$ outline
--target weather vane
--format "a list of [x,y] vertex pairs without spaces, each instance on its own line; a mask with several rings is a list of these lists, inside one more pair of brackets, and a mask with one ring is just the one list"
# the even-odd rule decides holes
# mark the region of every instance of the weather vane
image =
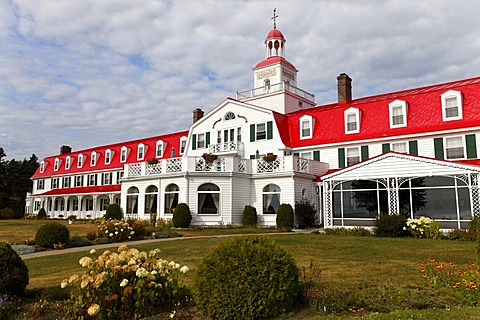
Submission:
[[273,17],[270,18],[273,19],[274,23],[273,24],[274,29],[276,29],[276,18],[278,18],[278,15],[276,15],[276,8],[274,8],[273,13]]

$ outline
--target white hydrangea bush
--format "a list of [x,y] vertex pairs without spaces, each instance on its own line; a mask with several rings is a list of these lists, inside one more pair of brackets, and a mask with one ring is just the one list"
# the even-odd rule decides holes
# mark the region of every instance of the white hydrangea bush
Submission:
[[184,274],[188,272],[189,268],[172,261],[161,259],[159,248],[146,253],[123,245],[118,248],[117,252],[105,251],[95,259],[95,250],[89,251],[93,257],[88,256],[82,257],[79,261],[80,265],[87,269],[83,275],[73,275],[61,282],[61,287],[74,286],[75,288],[67,305],[67,313],[77,320],[90,317],[97,319],[136,319],[153,314],[157,308],[167,308],[186,298],[187,290],[183,280]]
[[404,227],[404,230],[407,230],[413,237],[418,238],[429,238],[438,239],[442,237],[439,226],[438,222],[428,217],[420,216],[422,217],[413,219],[411,218],[407,219],[406,223],[406,227]]
[[112,242],[126,241],[132,239],[135,233],[131,225],[127,221],[119,220],[115,220],[107,219],[109,220],[102,221],[102,223],[98,225],[98,233],[100,237],[108,238]]

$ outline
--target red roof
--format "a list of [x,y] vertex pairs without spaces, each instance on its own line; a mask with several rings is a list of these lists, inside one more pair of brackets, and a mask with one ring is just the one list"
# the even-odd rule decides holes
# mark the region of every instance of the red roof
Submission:
[[[452,130],[480,126],[480,77],[463,80],[368,97],[353,100],[349,102],[337,103],[305,109],[288,114],[288,121],[276,121],[280,132],[288,130],[290,135],[281,135],[284,144],[290,147],[299,147],[323,144],[347,142],[358,140],[392,137],[403,135],[429,133],[444,130]],[[449,90],[456,90],[462,92],[463,98],[463,120],[443,121],[440,95]],[[402,100],[407,102],[407,127],[390,129],[389,112],[389,103],[396,100]],[[344,111],[350,108],[356,108],[361,111],[360,132],[352,134],[345,134],[344,123]],[[300,140],[300,118],[305,115],[311,115],[315,120],[314,130],[312,139]],[[283,139],[289,136],[289,140]]]
[[35,194],[35,196],[44,196],[72,194],[79,194],[96,193],[100,193],[117,192],[121,191],[121,187],[120,183],[115,185],[94,186],[86,187],[79,187],[69,188],[53,189],[41,194]]
[[284,36],[283,35],[278,29],[274,28],[268,34],[266,40],[275,38],[279,38],[283,40],[285,40]]
[[[39,167],[32,178],[80,173],[86,172],[122,169],[124,164],[140,162],[137,159],[137,149],[139,144],[143,143],[145,146],[145,152],[144,161],[152,158],[156,158],[156,145],[159,140],[163,141],[164,147],[163,158],[170,158],[172,148],[174,148],[174,157],[180,156],[180,138],[183,136],[188,137],[188,130],[175,133],[113,144],[95,147],[88,149],[81,150],[65,154],[46,157],[43,161],[45,162],[45,168],[42,174]],[[127,157],[126,162],[120,162],[121,147],[127,147]],[[105,164],[105,153],[109,148],[112,152],[112,158],[110,164]],[[94,150],[97,154],[96,166],[90,166],[91,155]],[[77,167],[78,157],[81,153],[84,157],[84,162],[81,168]],[[66,170],[65,165],[67,156],[71,156],[71,165],[69,170]],[[56,158],[61,160],[58,170],[54,172],[54,163]]]
[[278,56],[274,56],[267,58],[260,62],[253,68],[254,70],[257,69],[267,66],[272,65],[278,63],[280,63],[294,70],[294,71],[298,71],[293,64],[288,61],[282,57]]

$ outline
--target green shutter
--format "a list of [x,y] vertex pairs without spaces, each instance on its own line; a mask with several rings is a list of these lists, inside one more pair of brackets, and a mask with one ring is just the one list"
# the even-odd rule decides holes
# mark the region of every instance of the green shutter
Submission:
[[250,159],[256,159],[256,155],[250,155]]
[[443,142],[443,138],[434,138],[434,142],[435,158],[440,159],[444,159],[444,153]]
[[370,159],[369,158],[369,153],[368,146],[361,146],[361,157],[362,161]]
[[476,139],[475,134],[471,134],[465,136],[467,152],[467,158],[469,159],[473,158],[477,158],[476,141]]
[[317,150],[313,152],[313,156],[314,160],[319,161],[320,161],[320,151]]
[[110,179],[109,180],[110,184],[113,184],[113,174],[111,171],[110,173],[109,176],[110,174]]
[[299,153],[298,152],[294,152],[293,155],[299,157]]
[[251,124],[250,127],[250,142],[254,142],[256,137],[255,126],[255,124]]
[[196,150],[197,144],[197,136],[198,135],[194,134],[192,136],[192,150]]
[[95,176],[95,186],[99,185],[97,183],[97,179],[98,175],[96,173]]
[[338,151],[338,163],[339,168],[344,168],[345,166],[345,149],[343,148],[339,148]]
[[390,151],[390,145],[389,143],[386,143],[382,144],[382,153],[386,153],[386,152]]
[[210,144],[210,132],[206,132],[206,146],[207,148]]
[[272,121],[268,121],[267,124],[267,140],[269,140],[273,139],[273,123]]
[[412,140],[414,141],[409,141],[409,153],[412,155],[418,155],[418,145],[417,140]]

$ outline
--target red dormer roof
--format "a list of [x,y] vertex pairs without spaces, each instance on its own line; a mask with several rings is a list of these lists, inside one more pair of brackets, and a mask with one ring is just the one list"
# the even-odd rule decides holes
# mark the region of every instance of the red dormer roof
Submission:
[[269,40],[270,39],[275,39],[273,38],[281,39],[285,41],[285,39],[283,35],[278,29],[274,28],[269,32],[265,41]]
[[[140,162],[137,157],[138,146],[143,143],[145,147],[145,154],[143,162],[151,158],[156,158],[156,145],[159,140],[163,141],[163,157],[157,159],[171,158],[172,147],[174,150],[174,157],[180,157],[180,138],[184,136],[188,137],[188,131],[182,131],[180,132],[157,136],[114,144],[95,147],[88,149],[81,150],[65,154],[47,157],[43,160],[45,163],[45,168],[43,172],[40,172],[40,166],[36,171],[32,178],[46,177],[50,176],[65,175],[88,172],[122,169],[124,164]],[[121,151],[122,147],[127,147],[127,158],[125,162],[120,162]],[[112,155],[111,162],[105,165],[105,154],[107,150],[112,150]],[[96,152],[97,156],[96,164],[91,167],[91,156],[92,152]],[[81,153],[84,157],[83,166],[78,169],[78,158]],[[60,160],[60,164],[58,170],[54,172],[54,165],[56,157]],[[67,170],[65,166],[67,156],[70,156],[71,160],[70,168]]]
[[280,63],[286,66],[295,71],[298,71],[293,64],[288,61],[282,57],[278,56],[274,56],[267,58],[260,62],[253,68],[254,70],[257,69],[267,66],[272,65],[278,63]]
[[[393,137],[403,135],[414,135],[439,131],[460,129],[480,126],[480,77],[395,92],[357,99],[347,102],[337,103],[305,109],[288,114],[288,123],[277,121],[280,131],[289,130],[290,141],[283,141],[288,147],[301,147],[313,145],[348,142],[360,140]],[[440,95],[449,90],[461,91],[463,98],[463,119],[459,120],[443,121],[441,99]],[[389,112],[388,104],[396,100],[407,101],[407,126],[390,129]],[[350,108],[357,108],[361,111],[360,128],[360,133],[345,134],[344,111]],[[316,119],[312,139],[300,140],[300,118],[304,115],[310,115]]]

